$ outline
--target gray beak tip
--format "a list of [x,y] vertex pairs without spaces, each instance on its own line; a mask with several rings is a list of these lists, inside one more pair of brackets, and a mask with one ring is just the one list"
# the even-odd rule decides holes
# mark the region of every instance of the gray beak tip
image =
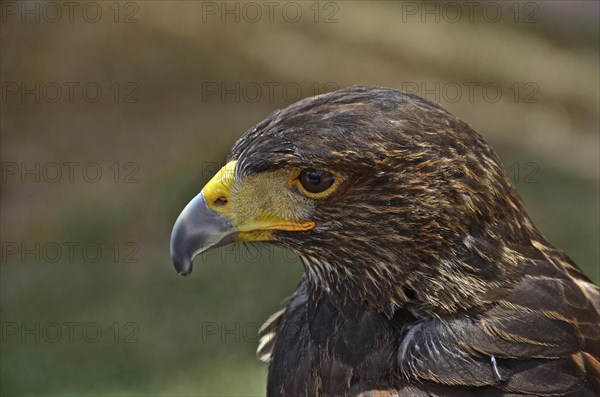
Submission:
[[235,242],[235,238],[236,230],[227,218],[211,210],[208,206],[202,193],[196,196],[184,209],[175,222],[171,236],[170,247],[171,254],[174,266],[179,275],[184,276],[188,276],[193,271],[193,260],[196,255],[212,248]]

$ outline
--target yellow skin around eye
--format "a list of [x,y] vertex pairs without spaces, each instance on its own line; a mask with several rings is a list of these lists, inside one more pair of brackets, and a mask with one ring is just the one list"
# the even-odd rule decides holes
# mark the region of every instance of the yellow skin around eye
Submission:
[[237,236],[237,241],[267,241],[273,239],[272,232],[277,230],[284,231],[306,231],[315,227],[316,223],[310,219],[314,206],[314,194],[306,194],[304,189],[300,186],[302,194],[290,188],[289,182],[299,175],[300,170],[283,169],[255,174],[237,181],[234,174],[235,162],[230,162],[219,171],[203,189],[202,193],[210,209],[228,218],[238,231]]
[[303,187],[299,177],[302,169],[294,170],[293,177],[289,179],[288,184],[296,186],[303,194],[310,198],[316,199],[320,199],[325,198],[334,192],[337,188],[341,180],[340,174],[329,170],[323,170],[328,172],[334,176],[334,180],[333,184],[322,192],[318,193],[313,193],[308,191]]

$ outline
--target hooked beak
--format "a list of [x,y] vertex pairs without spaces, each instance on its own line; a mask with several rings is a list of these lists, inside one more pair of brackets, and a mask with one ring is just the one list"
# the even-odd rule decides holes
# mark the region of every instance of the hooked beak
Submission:
[[192,263],[195,256],[210,249],[239,241],[273,241],[272,231],[304,231],[312,229],[316,223],[312,221],[295,221],[281,218],[269,213],[262,213],[252,218],[244,218],[239,215],[245,211],[236,211],[232,206],[231,199],[236,161],[231,161],[218,171],[202,190],[184,209],[177,219],[172,232],[170,244],[171,255],[175,268],[180,275],[186,276],[192,272]]
[[236,241],[237,230],[227,216],[229,212],[231,188],[233,184],[236,161],[232,161],[219,170],[215,176],[211,179],[197,196],[186,206],[177,219],[172,232],[170,245],[171,255],[175,268],[180,275],[187,276],[192,272],[192,263],[195,256],[211,248],[225,245]]
[[203,193],[200,193],[187,205],[177,219],[172,232],[170,245],[171,255],[175,268],[180,275],[185,276],[189,275],[192,271],[192,263],[195,256],[211,248],[221,246],[235,242],[235,234],[238,232],[227,218],[211,210],[208,206]]

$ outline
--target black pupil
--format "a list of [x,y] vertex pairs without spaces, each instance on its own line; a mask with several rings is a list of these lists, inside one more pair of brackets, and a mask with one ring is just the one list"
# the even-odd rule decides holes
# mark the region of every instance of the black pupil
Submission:
[[321,181],[321,173],[318,171],[312,170],[307,172],[307,177],[310,183],[314,185],[320,185]]
[[330,173],[326,171],[321,170],[309,169],[301,172],[300,179],[302,185],[308,192],[315,193],[319,193],[324,191],[332,185],[335,181],[335,177]]

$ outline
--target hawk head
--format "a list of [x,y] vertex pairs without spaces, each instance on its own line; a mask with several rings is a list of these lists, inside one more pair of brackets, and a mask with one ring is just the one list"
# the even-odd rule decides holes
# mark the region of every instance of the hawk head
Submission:
[[351,87],[300,101],[283,110],[278,110],[243,135],[231,150],[227,163],[188,205],[177,220],[172,233],[171,252],[176,269],[182,276],[191,273],[193,257],[211,248],[238,241],[257,241],[273,243],[290,249],[300,256],[311,284],[339,300],[352,300],[370,309],[392,315],[396,308],[410,301],[414,307],[433,312],[451,312],[478,304],[488,291],[519,276],[519,271],[515,265],[533,239],[541,239],[524,211],[522,203],[492,150],[472,128],[435,104],[416,96],[392,89],[373,87]]

